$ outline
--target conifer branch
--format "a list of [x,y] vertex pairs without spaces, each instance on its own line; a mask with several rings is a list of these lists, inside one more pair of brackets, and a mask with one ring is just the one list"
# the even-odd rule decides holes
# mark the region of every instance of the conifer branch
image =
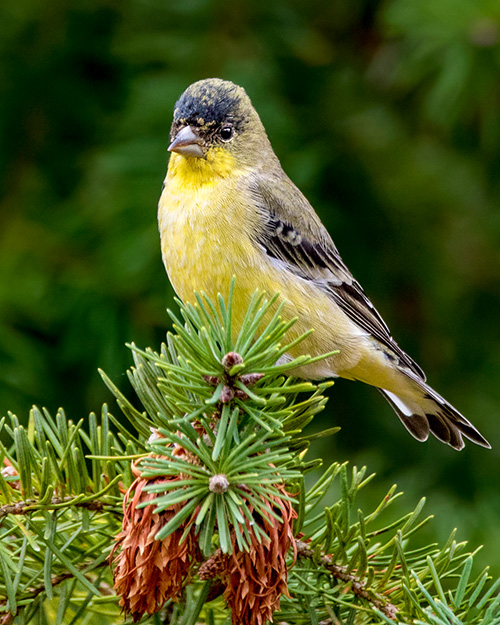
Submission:
[[32,513],[38,508],[42,508],[45,510],[52,510],[61,507],[61,505],[82,508],[92,511],[102,512],[107,505],[103,502],[94,500],[90,501],[79,501],[73,497],[67,497],[62,498],[58,497],[51,498],[48,502],[41,504],[40,501],[35,499],[26,501],[19,501],[15,503],[2,505],[0,507],[0,519],[10,514],[15,515],[24,515]]
[[[173,314],[175,334],[169,334],[159,353],[131,346],[135,365],[128,375],[143,407],[140,412],[104,373],[103,379],[114,394],[128,424],[111,414],[104,405],[99,419],[91,413],[88,424],[70,422],[61,410],[55,417],[34,407],[26,429],[13,414],[0,422],[8,443],[0,442],[0,451],[5,467],[0,473],[0,623],[11,623],[13,615],[21,615],[25,624],[39,617],[48,602],[59,599],[57,625],[73,623],[95,611],[103,621],[101,604],[113,582],[118,595],[105,625],[121,623],[120,606],[137,621],[167,608],[171,625],[223,624],[229,611],[234,624],[262,625],[271,618],[288,625],[399,622],[444,625],[451,623],[500,625],[500,579],[492,583],[487,570],[473,577],[473,556],[452,534],[446,545],[411,548],[412,538],[431,518],[420,519],[423,500],[413,510],[383,524],[386,510],[400,499],[393,486],[371,513],[361,512],[356,502],[373,478],[364,470],[335,462],[325,469],[306,455],[312,437],[303,430],[325,406],[324,390],[332,383],[311,384],[292,379],[293,368],[311,362],[307,355],[286,363],[279,359],[289,350],[285,336],[291,325],[281,320],[278,302],[255,294],[237,337],[232,334],[232,295],[226,302],[222,298],[215,304],[200,296],[196,305],[180,304],[180,317]],[[306,486],[305,475],[316,470],[317,482]],[[332,488],[341,493],[331,504]],[[337,427],[320,433],[330,436]]]
[[334,578],[343,582],[349,585],[355,595],[365,600],[373,605],[389,618],[393,619],[397,617],[398,609],[383,597],[372,590],[368,590],[366,581],[347,571],[347,567],[336,564],[332,559],[332,557],[324,554],[318,555],[308,544],[300,540],[295,540],[298,558],[306,558],[328,570]]
[[[65,581],[74,579],[74,574],[67,570],[66,572],[52,576],[50,580],[50,586],[52,589]],[[30,588],[28,593],[24,598],[25,601],[33,601],[40,595],[47,591],[47,585],[43,583],[38,586]],[[0,621],[0,625],[10,625],[19,613],[19,609],[16,613],[8,612]],[[107,559],[97,565],[94,569],[108,567],[110,562]]]

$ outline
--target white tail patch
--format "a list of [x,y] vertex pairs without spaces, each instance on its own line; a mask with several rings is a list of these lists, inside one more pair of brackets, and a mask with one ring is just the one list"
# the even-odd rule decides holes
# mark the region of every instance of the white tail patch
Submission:
[[473,442],[486,448],[490,448],[489,443],[467,419],[442,397],[413,372],[407,369],[399,369],[414,385],[414,391],[420,392],[421,398],[414,392],[416,398],[408,399],[384,389],[378,389],[389,402],[408,431],[418,440],[422,441],[426,440],[430,431],[439,440],[458,450],[464,447],[464,436]]
[[398,396],[391,392],[384,389],[384,392],[404,415],[410,418],[415,412],[405,404]]

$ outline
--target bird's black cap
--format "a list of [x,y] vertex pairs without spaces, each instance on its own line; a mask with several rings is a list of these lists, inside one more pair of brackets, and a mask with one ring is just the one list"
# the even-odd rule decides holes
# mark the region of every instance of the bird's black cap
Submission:
[[174,108],[174,124],[178,125],[183,124],[200,127],[205,126],[218,126],[229,122],[237,128],[243,124],[246,117],[245,112],[251,104],[245,90],[231,82],[216,78],[200,80],[193,84],[181,95]]

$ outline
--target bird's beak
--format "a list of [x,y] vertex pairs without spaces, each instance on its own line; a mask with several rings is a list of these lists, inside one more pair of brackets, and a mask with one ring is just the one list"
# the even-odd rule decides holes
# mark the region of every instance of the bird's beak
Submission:
[[190,157],[195,157],[199,158],[205,156],[204,152],[201,145],[202,141],[197,131],[190,126],[184,126],[177,134],[172,142],[168,147],[168,151]]

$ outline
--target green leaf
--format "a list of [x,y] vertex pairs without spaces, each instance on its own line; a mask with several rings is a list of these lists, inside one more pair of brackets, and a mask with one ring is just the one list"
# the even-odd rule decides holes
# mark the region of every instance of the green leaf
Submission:
[[192,515],[198,505],[202,502],[203,496],[199,495],[198,497],[192,499],[177,513],[174,516],[155,536],[155,540],[162,540],[172,533],[181,526],[186,519]]
[[15,587],[9,570],[9,566],[7,558],[1,549],[0,552],[0,565],[3,575],[3,580],[4,584],[5,584],[8,602],[7,606],[6,606],[11,613],[16,614],[17,610],[17,602],[16,598]]
[[182,625],[196,625],[198,621],[199,616],[208,597],[211,585],[211,581],[209,580],[204,583],[199,592],[196,601],[189,602],[186,612],[182,621]]
[[230,531],[225,508],[225,498],[221,495],[217,495],[215,499],[216,515],[220,546],[224,553],[232,553],[232,545],[230,535]]
[[455,607],[460,607],[464,598],[468,583],[473,563],[473,558],[469,556],[466,560],[453,598],[453,603]]

